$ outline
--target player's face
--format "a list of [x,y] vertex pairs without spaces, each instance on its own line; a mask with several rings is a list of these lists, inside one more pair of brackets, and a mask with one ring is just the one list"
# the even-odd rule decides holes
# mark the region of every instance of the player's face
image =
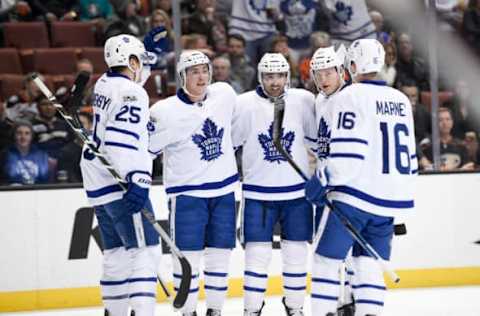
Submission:
[[186,74],[186,88],[188,92],[194,95],[202,95],[204,94],[209,82],[209,68],[207,64],[193,66],[187,69]]
[[318,86],[317,88],[327,95],[330,95],[336,91],[337,91],[341,84],[341,78],[338,72],[334,66],[330,68],[322,69],[314,71],[315,79]]
[[262,81],[265,91],[269,96],[273,97],[277,97],[283,94],[287,83],[288,78],[287,73],[265,73],[263,74],[262,75]]

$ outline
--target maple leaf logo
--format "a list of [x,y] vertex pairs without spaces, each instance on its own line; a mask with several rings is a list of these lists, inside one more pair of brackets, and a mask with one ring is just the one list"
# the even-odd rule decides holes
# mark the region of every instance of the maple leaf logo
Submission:
[[[268,135],[262,133],[258,135],[258,139],[263,150],[264,154],[264,160],[271,162],[275,162],[279,163],[282,161],[286,161],[285,157],[278,151],[274,144],[273,139],[273,121],[268,130]],[[280,132],[281,142],[282,147],[291,155],[291,147],[295,138],[295,133],[292,131],[287,132],[284,136],[284,128],[282,127]]]
[[339,1],[335,3],[335,10],[336,10],[333,14],[334,19],[340,23],[347,25],[349,21],[350,21],[353,14],[353,11],[352,6],[346,4],[342,1]]
[[210,161],[220,157],[223,153],[221,149],[221,145],[224,132],[224,128],[221,128],[219,131],[217,126],[211,119],[207,118],[204,123],[202,129],[203,135],[199,134],[194,134],[192,137],[192,141],[200,148],[201,152],[202,160]]
[[267,1],[265,0],[249,0],[249,4],[254,11],[259,15],[261,12],[262,11],[266,9]]
[[324,119],[325,118],[321,117],[319,125],[317,142],[318,146],[317,155],[319,159],[323,159],[327,157],[329,155],[331,132],[329,129],[328,125]]

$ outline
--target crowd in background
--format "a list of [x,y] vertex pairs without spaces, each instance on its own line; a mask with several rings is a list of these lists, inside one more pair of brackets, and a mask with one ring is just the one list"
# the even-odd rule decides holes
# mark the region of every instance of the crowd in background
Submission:
[[[197,49],[207,54],[212,59],[213,81],[229,82],[238,94],[251,89],[257,85],[256,64],[264,52],[278,52],[286,57],[291,67],[291,86],[308,89],[316,93],[309,71],[310,57],[317,48],[349,43],[359,37],[355,32],[343,32],[352,13],[351,1],[331,0],[279,0],[275,1],[229,0],[192,0],[181,2],[182,48]],[[5,184],[28,184],[82,181],[79,166],[81,147],[64,121],[56,115],[55,108],[42,95],[30,79],[30,74],[25,74],[22,90],[0,101],[0,183]],[[43,21],[48,25],[55,21],[76,21],[93,23],[97,31],[96,45],[102,47],[107,38],[123,33],[129,33],[141,39],[152,27],[165,26],[170,45],[159,56],[155,69],[161,71],[170,85],[175,82],[174,38],[171,0],[24,0],[0,0],[0,30],[4,22],[17,22]],[[429,68],[425,56],[421,56],[414,43],[415,31],[399,29],[372,4],[364,0],[355,0],[358,10],[365,10],[367,19],[363,26],[371,31],[360,36],[375,37],[384,44],[386,55],[385,65],[379,78],[407,95],[413,105],[417,148],[421,170],[432,170],[432,158]],[[479,131],[480,104],[471,98],[472,84],[461,79],[453,84],[443,82],[440,77],[440,87],[443,96],[438,113],[441,157],[441,170],[474,170],[480,167]],[[438,1],[437,12],[442,30],[459,35],[480,57],[480,0]],[[87,130],[92,128],[92,112],[89,106],[91,90],[86,93],[85,104],[78,112],[83,125]],[[76,71],[94,72],[91,60],[82,58],[77,61]],[[258,6],[255,25],[248,22],[253,18],[241,10],[241,6]],[[155,160],[155,175],[161,176],[161,162]],[[59,97],[65,95],[66,87],[59,87],[56,91]],[[4,46],[4,33],[0,31],[0,44]]]

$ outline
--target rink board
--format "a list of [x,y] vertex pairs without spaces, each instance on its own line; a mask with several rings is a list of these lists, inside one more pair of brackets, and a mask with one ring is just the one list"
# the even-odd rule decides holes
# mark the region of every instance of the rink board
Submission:
[[[97,224],[82,189],[58,189],[54,190],[20,191],[0,191],[0,201],[2,208],[0,215],[0,237],[2,253],[0,260],[0,312],[100,305],[99,281],[102,255],[95,238],[98,234]],[[403,280],[397,285],[388,284],[390,288],[400,288],[467,285],[480,284],[480,231],[477,226],[480,221],[480,196],[478,192],[480,178],[478,174],[423,175],[417,178],[416,210],[396,221],[407,223],[408,235],[394,238],[392,265]],[[229,296],[242,296],[243,250],[238,242],[231,261]],[[281,263],[279,250],[275,250],[271,266],[268,294],[281,294]],[[167,228],[167,216],[166,197],[162,186],[155,186],[151,193],[157,218],[161,220],[161,225]],[[159,272],[164,280],[171,283],[171,257],[165,252]],[[163,295],[159,295],[160,301],[165,299]]]

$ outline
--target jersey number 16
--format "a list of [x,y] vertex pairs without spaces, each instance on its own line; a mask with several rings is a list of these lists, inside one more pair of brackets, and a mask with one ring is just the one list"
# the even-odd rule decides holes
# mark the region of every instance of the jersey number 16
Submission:
[[[393,127],[394,146],[395,166],[397,170],[400,174],[410,174],[410,156],[408,146],[400,143],[400,138],[401,134],[409,137],[409,132],[407,126],[402,123],[396,123]],[[390,158],[389,160],[390,141],[388,124],[385,122],[380,122],[380,130],[382,134],[382,153],[383,161],[382,174],[390,174]],[[402,154],[404,158],[402,162]]]

